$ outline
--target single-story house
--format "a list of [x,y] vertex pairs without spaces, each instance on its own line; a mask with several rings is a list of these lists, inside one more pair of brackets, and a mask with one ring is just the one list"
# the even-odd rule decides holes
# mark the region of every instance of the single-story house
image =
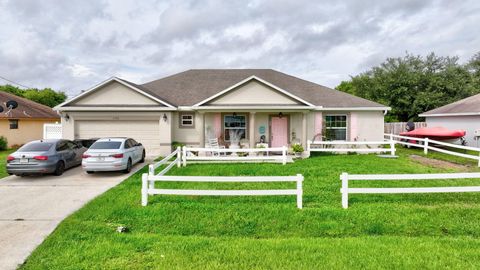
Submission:
[[305,146],[307,141],[313,139],[375,141],[383,140],[384,113],[390,109],[383,105],[270,69],[203,69],[201,70],[190,70],[142,84],[137,84],[115,77],[101,83],[56,107],[62,117],[63,134],[64,138],[73,139],[96,138],[106,136],[129,136],[141,142],[146,148],[149,155],[165,155],[170,152],[173,142],[202,147],[211,139],[217,138],[228,146],[231,132],[238,133],[249,147],[255,147],[258,142],[263,141],[273,147],[286,146],[293,143],[300,143]]
[[[4,136],[8,141],[9,147],[22,145],[30,141],[44,138],[43,137],[43,130],[44,124],[59,122],[60,118],[58,114],[49,107],[35,102],[6,92],[0,91],[0,106],[4,109],[0,114],[0,136]],[[18,107],[14,109],[7,108],[6,103],[11,100],[16,101],[18,105]]]
[[475,130],[480,137],[480,94],[472,96],[435,109],[431,110],[419,115],[421,117],[425,117],[428,127],[434,127],[439,126],[454,130],[465,130],[466,134],[465,138],[469,146],[480,146],[480,144],[475,136]]

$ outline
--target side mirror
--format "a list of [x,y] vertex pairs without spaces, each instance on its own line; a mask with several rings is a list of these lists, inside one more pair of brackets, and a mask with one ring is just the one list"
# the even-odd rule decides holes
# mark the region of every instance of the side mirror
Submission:
[[141,143],[137,143],[136,147],[137,146],[142,146],[142,144]]

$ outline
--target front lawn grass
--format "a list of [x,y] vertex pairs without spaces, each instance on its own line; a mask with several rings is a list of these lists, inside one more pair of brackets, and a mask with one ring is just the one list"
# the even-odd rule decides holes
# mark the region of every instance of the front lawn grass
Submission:
[[8,175],[6,171],[6,160],[8,155],[15,151],[16,150],[2,150],[4,151],[0,151],[0,178],[2,178]]
[[[408,157],[411,151],[400,149],[398,159],[381,158],[374,155],[340,155],[318,156],[283,166],[278,164],[196,164],[170,170],[172,175],[293,175],[300,173],[304,175],[304,210],[297,210],[294,196],[248,197],[150,196],[147,208],[140,205],[141,172],[132,176],[121,184],[94,200],[64,221],[29,258],[22,269],[290,269],[376,269],[380,268],[403,269],[421,268],[426,269],[450,268],[473,269],[480,267],[480,196],[474,193],[454,194],[351,195],[349,210],[341,209],[340,183],[339,176],[341,172],[356,173],[418,173],[455,172],[453,168],[438,168],[421,165]],[[354,182],[351,186],[409,186],[480,185],[480,179],[453,181],[388,181]],[[294,183],[221,184],[205,183],[161,183],[162,187],[181,188],[249,188],[294,187]],[[126,226],[131,230],[127,233],[116,233],[117,226]]]

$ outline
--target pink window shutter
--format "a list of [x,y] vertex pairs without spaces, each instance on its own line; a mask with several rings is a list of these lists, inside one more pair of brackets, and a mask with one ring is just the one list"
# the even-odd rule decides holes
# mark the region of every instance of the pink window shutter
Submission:
[[[315,134],[313,135],[316,136],[317,134],[321,134],[323,129],[323,116],[322,112],[316,112],[315,114],[314,131]],[[319,137],[318,139],[320,139]]]
[[215,113],[214,118],[214,133],[216,138],[220,138],[221,136],[222,129],[221,124],[221,113]]

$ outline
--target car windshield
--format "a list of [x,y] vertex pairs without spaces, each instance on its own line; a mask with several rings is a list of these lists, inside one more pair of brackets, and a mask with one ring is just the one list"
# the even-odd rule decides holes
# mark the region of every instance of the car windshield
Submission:
[[97,141],[89,148],[92,149],[119,149],[122,143],[123,142],[117,141]]
[[43,152],[47,151],[52,147],[53,143],[39,142],[37,143],[30,143],[23,146],[17,151],[19,152]]

